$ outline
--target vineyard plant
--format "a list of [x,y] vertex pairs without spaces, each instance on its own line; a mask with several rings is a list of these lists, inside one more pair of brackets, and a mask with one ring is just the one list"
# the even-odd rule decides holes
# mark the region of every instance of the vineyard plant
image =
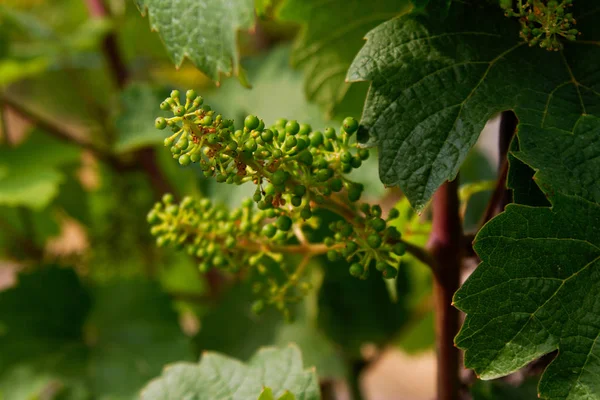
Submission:
[[294,400],[393,399],[484,400],[503,399],[600,400],[600,3],[593,0],[7,0],[0,3],[0,400]]

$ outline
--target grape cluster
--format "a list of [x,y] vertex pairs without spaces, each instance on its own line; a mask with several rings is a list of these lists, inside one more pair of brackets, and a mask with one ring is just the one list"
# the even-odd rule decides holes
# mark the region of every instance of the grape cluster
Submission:
[[[252,277],[254,293],[260,297],[252,308],[257,312],[261,311],[266,304],[274,304],[286,314],[291,316],[287,305],[299,301],[310,287],[295,270],[284,263],[282,252],[286,247],[276,245],[287,241],[292,221],[284,214],[273,209],[265,211],[256,210],[251,199],[246,199],[240,208],[230,210],[222,205],[217,205],[205,198],[198,200],[186,196],[178,205],[171,194],[167,194],[153,208],[148,214],[147,219],[151,226],[151,234],[156,237],[158,247],[170,246],[180,250],[186,250],[189,255],[196,258],[201,272],[214,268],[233,273],[243,273]],[[266,227],[273,227],[275,234],[271,234],[271,229]],[[266,223],[270,220],[275,223]]]
[[239,185],[251,181],[258,186],[253,198],[261,210],[291,205],[295,213],[308,220],[312,215],[312,206],[321,204],[334,193],[344,192],[351,203],[359,199],[363,190],[362,185],[350,181],[343,175],[358,167],[370,156],[368,150],[357,148],[356,143],[350,143],[350,138],[358,129],[358,122],[352,118],[346,118],[339,132],[330,127],[322,131],[314,131],[309,124],[301,124],[294,120],[279,119],[273,126],[266,128],[264,121],[253,115],[246,116],[243,129],[235,129],[233,122],[216,113],[192,90],[187,91],[185,104],[181,103],[178,90],[174,90],[169,98],[160,104],[161,109],[173,111],[173,118],[158,117],[154,123],[158,129],[170,128],[173,134],[165,139],[164,143],[183,166],[198,162],[206,177],[215,177],[216,181]]
[[[175,90],[160,105],[161,109],[172,112],[175,116],[168,118],[159,117],[154,121],[158,129],[170,129],[172,133],[165,140],[165,145],[182,166],[198,164],[206,177],[214,177],[217,181],[239,185],[250,181],[257,186],[253,198],[245,201],[241,208],[230,211],[223,206],[213,204],[207,199],[196,200],[186,197],[177,205],[169,194],[149,212],[148,221],[159,246],[169,245],[184,250],[198,259],[200,271],[206,271],[212,267],[247,276],[252,280],[254,292],[259,298],[252,307],[258,313],[267,306],[274,306],[290,317],[289,304],[299,301],[311,287],[302,279],[310,258],[321,254],[333,261],[345,259],[350,265],[350,275],[365,279],[372,264],[387,278],[396,278],[398,258],[406,251],[400,233],[387,223],[399,215],[394,209],[385,221],[380,207],[358,203],[364,187],[345,176],[369,157],[369,151],[358,147],[352,136],[358,131],[358,121],[347,117],[338,131],[332,128],[317,132],[310,125],[291,120],[280,119],[267,129],[264,121],[253,115],[247,115],[241,129],[236,129],[233,121],[215,113],[193,90],[187,91],[184,104],[180,99],[179,91]],[[343,219],[330,225],[331,235],[321,243],[311,243],[305,237],[303,227],[319,228],[321,220],[312,214],[319,208],[331,211]],[[284,260],[284,253],[302,256],[297,265],[289,266]]]
[[560,40],[560,36],[571,41],[575,41],[579,31],[573,27],[577,23],[572,14],[567,11],[572,6],[573,0],[518,0],[516,7],[513,7],[513,0],[501,0],[501,5],[505,10],[505,14],[510,17],[518,17],[521,25],[520,36],[528,42],[530,46],[538,45],[543,48],[556,51],[561,50],[563,46]]
[[336,249],[332,248],[327,254],[328,259],[333,262],[343,259],[350,263],[349,271],[351,275],[365,280],[369,275],[370,266],[374,264],[376,269],[381,272],[384,278],[391,279],[397,277],[397,268],[393,266],[398,264],[397,256],[403,256],[406,251],[405,245],[400,240],[401,234],[394,226],[388,226],[388,222],[398,217],[400,213],[395,209],[391,210],[386,221],[381,217],[382,211],[380,206],[363,203],[360,208],[365,218],[358,218],[352,222],[341,220],[331,223],[328,228],[335,233],[332,237],[325,238],[325,244],[331,247],[338,245]]

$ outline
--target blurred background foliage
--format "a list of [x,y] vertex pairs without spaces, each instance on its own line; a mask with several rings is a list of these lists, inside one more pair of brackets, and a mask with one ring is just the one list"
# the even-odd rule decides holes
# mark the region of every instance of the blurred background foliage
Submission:
[[[144,216],[161,194],[207,196],[233,206],[252,193],[253,187],[225,187],[203,178],[199,168],[181,168],[162,146],[163,135],[154,128],[154,118],[162,113],[157,106],[172,88],[194,88],[215,109],[238,121],[251,112],[271,122],[280,117],[296,119],[322,129],[328,123],[336,125],[347,113],[359,119],[367,87],[346,85],[340,72],[360,47],[365,33],[379,22],[352,29],[350,46],[334,40],[313,58],[303,48],[326,32],[298,30],[310,18],[300,0],[286,2],[280,16],[271,1],[257,2],[257,26],[239,34],[241,64],[252,90],[233,78],[224,79],[219,88],[187,60],[177,71],[159,38],[131,1],[109,0],[101,13],[96,0],[4,0],[0,5],[0,94],[1,117],[0,154],[0,399],[134,399],[145,382],[158,375],[165,364],[182,360],[197,360],[203,350],[215,350],[245,360],[260,346],[296,342],[302,350],[305,364],[316,366],[324,390],[346,380],[348,390],[357,392],[357,376],[388,347],[414,354],[430,351],[434,340],[430,274],[426,268],[407,256],[397,279],[388,285],[375,273],[366,282],[349,277],[346,266],[319,260],[312,263],[311,279],[315,289],[298,308],[297,322],[288,325],[276,311],[257,316],[250,312],[250,287],[233,275],[200,274],[193,258],[155,247]],[[398,228],[410,242],[424,246],[429,230],[426,213],[416,216],[397,190],[383,188],[379,181],[375,155],[353,177],[366,185],[367,200],[381,203],[385,210],[396,206],[403,216]],[[464,166],[465,183],[493,179],[495,172],[486,157],[475,151]],[[474,188],[465,224],[474,227],[490,193]],[[380,1],[375,4],[384,19],[406,10],[409,4]],[[339,2],[330,2],[328,12],[342,21],[364,4],[352,0],[342,15],[334,13]],[[332,80],[319,76],[326,65],[337,71]],[[491,389],[481,386],[478,398],[486,398]]]

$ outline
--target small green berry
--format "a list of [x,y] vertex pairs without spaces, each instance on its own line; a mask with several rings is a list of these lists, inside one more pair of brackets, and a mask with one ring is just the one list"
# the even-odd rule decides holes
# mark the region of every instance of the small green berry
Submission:
[[244,126],[249,130],[253,130],[255,129],[259,126],[260,122],[258,118],[256,116],[252,115],[249,115],[245,118],[244,122]]
[[253,303],[252,308],[252,312],[257,315],[262,313],[263,312],[265,307],[264,302],[263,300],[257,300]]
[[184,107],[183,106],[179,106],[175,108],[174,113],[175,115],[180,117],[184,115],[185,115],[185,111],[186,111]]
[[255,140],[251,138],[249,139],[248,139],[244,145],[244,148],[249,151],[252,152],[256,151],[257,147],[257,144]]
[[372,234],[367,237],[367,242],[371,248],[372,248],[376,249],[380,247],[382,243],[382,240],[380,236],[376,234]]
[[265,225],[262,230],[264,235],[268,238],[272,238],[277,232],[277,228],[272,224],[267,224],[269,225]]
[[334,262],[338,261],[340,258],[340,254],[335,250],[329,250],[327,253],[327,257],[329,261]]
[[383,261],[378,261],[375,265],[375,267],[378,271],[383,272],[389,265],[389,264]]
[[261,133],[261,137],[264,142],[268,143],[272,141],[273,139],[274,134],[273,133],[270,129],[266,129]]
[[345,131],[349,134],[351,134],[357,131],[358,127],[358,123],[355,118],[350,117],[348,117],[343,120],[343,127]]
[[278,170],[274,172],[272,176],[272,180],[273,184],[277,185],[281,185],[284,184],[287,178],[287,177],[284,171],[280,170]]
[[166,128],[167,124],[167,123],[166,119],[162,117],[158,117],[155,121],[155,127],[158,129],[162,130]]
[[292,225],[292,222],[291,218],[285,215],[281,215],[276,221],[276,225],[279,230],[284,231],[289,231]]
[[312,154],[309,150],[304,150],[297,155],[298,159],[298,161],[305,165],[309,166],[313,164],[314,159]]
[[358,278],[359,277],[363,274],[364,271],[362,266],[361,265],[357,263],[352,263],[349,269],[350,276],[351,275]]
[[194,100],[197,96],[195,90],[191,89],[186,91],[186,98],[190,100]]
[[300,124],[299,130],[299,134],[302,135],[308,135],[312,130],[311,126],[308,124]]
[[399,209],[393,208],[389,211],[387,220],[392,220],[398,218],[400,215]]
[[379,232],[383,231],[386,227],[386,223],[383,219],[378,217],[370,221],[370,224],[373,229],[378,232]]
[[331,140],[337,139],[336,138],[336,136],[335,129],[334,129],[330,127],[328,128],[326,128],[324,132],[325,137]]
[[172,194],[168,193],[167,193],[163,195],[162,200],[165,204],[170,204],[174,202],[174,197]]
[[312,212],[310,208],[308,206],[303,209],[302,210],[300,214],[303,219],[306,220],[310,219],[312,216]]
[[323,134],[319,131],[315,131],[317,132],[313,132],[310,137],[310,142],[311,146],[316,147],[321,146],[319,145],[323,144],[324,139]]
[[291,201],[292,205],[295,207],[297,207],[301,205],[302,201],[302,197],[298,196],[292,196]]
[[368,149],[360,148],[362,149],[358,149],[358,155],[361,160],[366,160],[369,158],[370,154],[369,150]]
[[189,165],[191,161],[190,156],[187,154],[183,154],[185,155],[181,155],[178,160],[180,165],[185,166]]
[[329,188],[334,192],[338,192],[342,190],[343,186],[343,183],[341,179],[339,178],[335,178],[331,180],[329,184]]
[[392,279],[396,278],[397,274],[397,269],[391,266],[389,264],[382,272],[383,277],[386,279]]
[[406,247],[404,243],[399,242],[394,245],[392,250],[394,254],[401,256],[405,254],[406,252]]
[[293,120],[290,120],[292,121],[288,121],[285,125],[285,128],[286,132],[292,135],[296,135],[300,130],[300,126],[297,121]]

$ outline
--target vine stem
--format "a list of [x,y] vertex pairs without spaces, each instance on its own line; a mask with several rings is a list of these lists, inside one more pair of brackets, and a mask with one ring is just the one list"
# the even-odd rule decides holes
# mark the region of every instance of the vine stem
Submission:
[[506,205],[512,201],[512,194],[511,190],[507,188],[507,182],[509,165],[508,158],[508,154],[512,140],[516,132],[518,121],[513,111],[504,111],[501,115],[498,145],[499,152],[498,175],[495,188],[488,204],[480,225],[482,226],[499,213],[503,211]]
[[462,259],[462,224],[459,213],[458,178],[453,181],[444,183],[434,195],[432,207],[433,213],[432,232],[427,246],[435,262],[434,273],[434,295],[437,355],[437,400],[458,400],[460,393],[460,376],[459,351],[454,345],[454,338],[459,328],[459,311],[452,306],[452,298],[460,283],[460,270]]

